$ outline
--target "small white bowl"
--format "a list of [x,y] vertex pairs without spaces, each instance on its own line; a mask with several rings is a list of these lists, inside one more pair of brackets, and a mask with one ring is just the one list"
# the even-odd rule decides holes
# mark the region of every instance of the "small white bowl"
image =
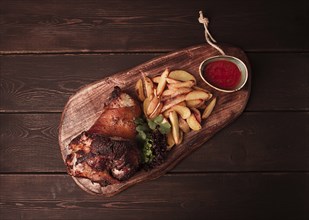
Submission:
[[[248,71],[246,66],[243,61],[235,57],[226,55],[221,55],[217,56],[211,57],[203,61],[200,65],[199,70],[200,76],[204,82],[210,86],[211,87],[219,91],[226,92],[234,92],[239,90],[246,84],[248,77]],[[231,62],[235,64],[237,64],[236,65],[240,71],[241,75],[241,77],[240,81],[235,88],[231,89],[227,89],[219,88],[213,85],[206,80],[203,75],[203,71],[208,64],[213,62],[216,61],[221,61],[219,60],[223,60]]]

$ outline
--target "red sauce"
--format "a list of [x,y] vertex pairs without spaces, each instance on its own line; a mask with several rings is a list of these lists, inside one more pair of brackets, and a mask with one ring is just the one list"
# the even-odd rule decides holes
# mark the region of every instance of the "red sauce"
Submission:
[[208,64],[207,65],[204,70],[204,78],[211,84],[216,87],[223,89],[235,89],[236,87],[239,83],[241,79],[241,73],[237,65],[229,61],[221,60],[219,61],[215,61]]

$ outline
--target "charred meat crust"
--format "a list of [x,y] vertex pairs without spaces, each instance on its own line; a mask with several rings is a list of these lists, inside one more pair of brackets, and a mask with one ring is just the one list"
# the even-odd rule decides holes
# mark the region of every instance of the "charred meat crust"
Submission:
[[120,88],[121,87],[115,86],[113,92],[112,91],[110,100],[112,100],[120,96],[121,92],[122,92]]
[[[102,136],[103,135],[92,133],[84,132],[73,139],[68,148],[73,152],[67,156],[66,161],[70,175],[89,178],[95,182],[104,182],[104,184],[126,180],[129,178],[139,169],[141,160],[141,154],[139,149],[133,141],[119,140],[114,140],[110,138]],[[102,176],[103,178],[94,180],[90,178],[88,172],[91,168],[91,175]],[[78,169],[73,169],[74,166]]]
[[134,119],[141,114],[140,108],[136,101],[127,94],[122,92],[120,88],[116,86],[105,106],[101,115],[89,130],[83,132],[72,140],[68,146],[69,154],[66,159],[66,163],[69,174],[76,177],[87,178],[104,186],[117,183],[126,180],[136,173],[140,167],[141,161],[141,154],[140,149],[134,141],[136,133]]

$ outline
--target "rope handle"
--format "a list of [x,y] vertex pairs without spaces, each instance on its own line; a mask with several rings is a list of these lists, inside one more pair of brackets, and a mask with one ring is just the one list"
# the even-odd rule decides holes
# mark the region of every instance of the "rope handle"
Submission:
[[208,30],[208,28],[209,20],[205,17],[203,16],[203,12],[201,11],[199,11],[200,17],[199,15],[198,21],[202,24],[204,25],[205,32],[205,36],[206,42],[217,50],[223,55],[225,55],[224,51],[218,46],[215,44],[216,42],[214,38],[213,38]]

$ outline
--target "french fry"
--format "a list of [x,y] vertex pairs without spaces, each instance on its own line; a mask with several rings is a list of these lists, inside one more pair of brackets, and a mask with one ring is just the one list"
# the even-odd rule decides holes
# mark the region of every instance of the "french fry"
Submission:
[[196,82],[196,80],[194,76],[186,71],[182,70],[173,70],[175,71],[171,71],[169,75],[169,78],[181,81],[192,81]]
[[184,88],[175,89],[171,89],[173,90],[169,89],[165,90],[162,94],[162,96],[167,96],[174,97],[182,94],[186,94],[192,91],[192,89],[191,88],[183,87]]
[[155,109],[149,116],[150,119],[153,119],[158,116],[161,112],[163,105],[163,103],[159,102],[159,103]]
[[171,84],[176,83],[181,83],[182,81],[177,80],[167,77],[166,79],[167,83]]
[[176,96],[175,98],[172,98],[164,102],[164,105],[161,111],[162,112],[163,112],[175,105],[177,105],[177,104],[182,102],[185,101],[186,97],[187,96],[183,94],[183,95]]
[[202,91],[195,90],[191,92],[186,95],[186,101],[200,99],[204,100],[208,100],[211,96],[210,97],[210,93],[209,93]]
[[197,108],[204,104],[204,100],[200,99],[196,99],[194,100],[190,100],[186,101],[186,105],[190,108]]
[[172,132],[169,132],[167,135],[167,143],[168,147],[167,145],[167,150],[170,150],[175,144],[174,138],[173,137]]
[[170,111],[169,118],[171,122],[172,129],[172,133],[174,140],[174,141],[176,145],[178,144],[180,139],[179,134],[180,136],[179,132],[178,117],[175,111],[172,111],[171,113]]
[[164,102],[172,98],[171,96],[161,96],[161,101]]
[[175,93],[170,96],[173,97],[183,94],[187,94],[193,90],[191,88],[183,87],[184,88],[180,88],[173,92]]
[[174,90],[178,90],[176,89],[182,88],[184,87],[189,88],[193,86],[195,82],[193,81],[187,81],[183,82],[170,84],[167,85],[169,89]]
[[153,95],[151,96],[146,98],[143,103],[143,111],[146,116],[147,116],[147,110],[149,106],[150,101],[153,99]]
[[197,120],[194,114],[190,114],[192,115],[187,119],[186,120],[189,126],[192,130],[196,131],[201,129],[201,125]]
[[145,96],[144,92],[143,83],[141,79],[139,79],[136,84],[135,87],[135,91],[140,101],[144,101],[145,100]]
[[155,108],[156,109],[160,102],[160,99],[156,96],[153,97],[153,98],[149,103],[147,110],[147,115],[149,115],[154,112]]
[[178,145],[182,143],[183,141],[184,134],[182,130],[179,130],[179,140]]
[[177,111],[175,112],[179,114],[181,118],[186,119],[191,115],[191,112],[189,108],[185,106],[180,105],[176,104],[178,105],[175,105],[163,113],[164,118],[165,117],[168,117],[170,112],[173,111]]
[[193,86],[193,89],[206,92],[211,94],[209,91],[203,88],[197,86]]
[[179,118],[179,127],[184,133],[188,133],[190,130],[190,128],[187,122],[185,122],[187,121],[181,118]]
[[157,83],[158,84],[160,80],[160,77],[162,76],[157,76],[153,78],[152,79],[153,83]]
[[184,101],[181,102],[176,105],[186,106],[186,102]]
[[195,108],[191,108],[191,110],[198,122],[201,123],[202,117],[201,119],[201,114],[199,110]]
[[209,94],[209,96],[208,100],[209,100],[213,97],[212,93],[208,90],[197,86],[193,86],[193,89],[196,90],[203,91]]
[[[173,146],[178,145],[183,142],[184,134],[189,132],[192,130],[196,131],[201,129],[202,119],[206,119],[212,112],[216,104],[216,98],[206,89],[196,86],[196,78],[191,74],[183,70],[175,70],[170,72],[168,68],[166,68],[161,75],[154,77],[151,79],[143,75],[143,79],[138,80],[135,86],[135,91],[140,101],[143,101],[143,110],[145,114],[149,119],[153,119],[162,113],[165,121],[169,121],[171,124],[171,133],[166,134],[167,142],[167,149],[170,150]],[[204,103],[210,99],[209,104]],[[203,114],[199,111],[202,110]]]
[[171,90],[167,89],[163,91],[162,96],[162,97],[167,96],[171,96],[174,92],[175,94],[175,90]]
[[213,110],[216,104],[216,98],[217,97],[213,98],[205,109],[202,115],[202,119],[204,119],[208,118],[211,113]]
[[170,109],[168,110],[167,110],[162,113],[164,117],[165,118],[169,118],[169,114],[171,111],[171,109]]
[[157,88],[157,96],[160,96],[163,92],[165,88],[166,84],[166,79],[169,73],[169,70],[166,68],[164,72],[161,75]]
[[184,106],[178,105],[176,105],[171,108],[171,109],[177,112],[181,117],[181,118],[186,119],[191,115],[191,113],[190,109]]
[[149,97],[154,94],[154,87],[153,83],[151,79],[145,76],[144,77],[144,82],[146,94],[146,97]]

